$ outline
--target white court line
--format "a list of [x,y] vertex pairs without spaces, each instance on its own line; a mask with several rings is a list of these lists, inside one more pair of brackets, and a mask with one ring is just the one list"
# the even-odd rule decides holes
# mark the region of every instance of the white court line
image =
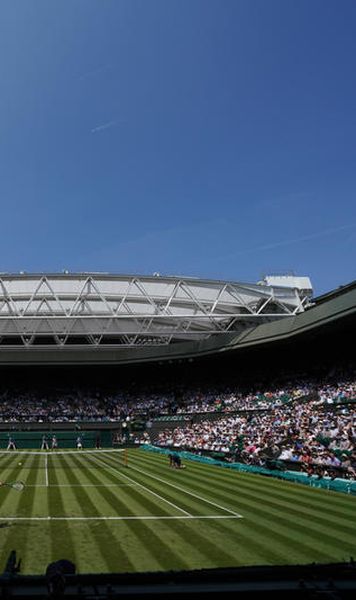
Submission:
[[196,498],[223,510],[239,518],[245,518],[240,514],[209,500],[181,487],[174,484],[142,470],[132,466],[130,463],[130,468],[144,474],[144,475],[152,478],[181,491]]
[[89,460],[94,461],[102,467],[110,469],[114,472],[116,476],[123,477],[131,482],[135,483],[138,486],[142,488],[148,492],[181,512],[183,512],[187,516],[192,517],[192,515],[188,512],[166,499],[161,496],[152,490],[148,488],[142,484],[134,480],[120,472],[118,474],[118,470],[111,466],[106,464],[105,462],[99,462],[95,457],[90,457]]
[[179,520],[226,519],[238,519],[238,516],[222,515],[197,516],[193,515],[181,516],[155,516],[149,515],[147,516],[128,516],[124,517],[118,516],[106,516],[84,517],[49,517],[51,516],[43,517],[0,517],[0,521],[6,520],[7,521],[80,521],[91,521],[110,520],[114,521],[137,520]]
[[102,455],[106,454],[113,455],[124,452],[124,449],[114,449],[107,448],[103,449],[87,449],[81,450],[77,449],[44,451],[29,451],[25,449],[21,450],[21,449],[13,451],[14,450],[0,449],[0,456],[4,455],[9,456],[17,456],[22,458],[26,458],[26,456],[39,455],[46,456],[44,455],[55,456],[68,455],[89,454],[93,454]]
[[48,456],[46,453],[45,460],[45,484],[47,488],[48,486]]
[[26,487],[43,488],[48,487],[69,488],[78,487],[83,488],[92,487],[97,488],[102,487],[106,488],[111,487],[115,488],[120,487],[134,487],[140,485],[135,483],[118,483],[116,484],[47,484],[26,484]]

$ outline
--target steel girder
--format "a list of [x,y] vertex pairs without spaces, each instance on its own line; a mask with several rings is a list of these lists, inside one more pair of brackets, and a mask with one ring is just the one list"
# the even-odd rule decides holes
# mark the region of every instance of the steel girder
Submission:
[[304,311],[309,302],[308,295],[295,288],[188,278],[155,276],[126,276],[90,273],[74,274],[64,274],[16,275],[4,274],[0,276],[0,348],[21,344],[25,346],[56,344],[60,347],[72,344],[99,346],[105,344],[133,346],[165,344],[181,341],[203,339],[213,335],[255,326],[263,321],[290,317]]

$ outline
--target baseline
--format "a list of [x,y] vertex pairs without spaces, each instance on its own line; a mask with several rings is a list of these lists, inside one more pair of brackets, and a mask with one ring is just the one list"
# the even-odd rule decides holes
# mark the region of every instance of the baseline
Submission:
[[69,488],[78,487],[83,488],[92,487],[96,488],[105,487],[103,488],[112,487],[114,488],[119,487],[134,487],[139,484],[133,483],[118,483],[116,484],[47,484],[26,484],[26,487],[33,487],[37,488],[48,487]]
[[106,516],[84,517],[67,516],[53,517],[49,516],[37,517],[0,517],[0,521],[55,521],[82,521],[109,520],[114,521],[137,520],[182,520],[231,519],[237,519],[240,517],[229,515],[204,515],[166,516],[157,516],[148,515],[144,516]]

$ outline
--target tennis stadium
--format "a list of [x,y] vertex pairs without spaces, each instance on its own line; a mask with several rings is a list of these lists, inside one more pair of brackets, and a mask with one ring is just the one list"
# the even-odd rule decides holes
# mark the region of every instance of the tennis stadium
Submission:
[[0,523],[1,573],[8,575],[7,593],[18,593],[24,579],[29,594],[36,595],[51,565],[67,565],[67,580],[83,590],[95,580],[117,591],[119,584],[139,584],[143,576],[148,587],[161,580],[167,586],[182,575],[204,579],[224,573],[224,585],[240,585],[244,577],[249,592],[255,583],[277,595],[278,585],[268,588],[273,577],[280,582],[286,577],[283,590],[301,597],[297,582],[315,579],[335,588],[343,599],[354,593],[356,522],[356,369],[353,347],[356,327],[356,282],[314,298],[311,279],[290,274],[270,275],[255,283],[161,276],[140,276],[66,272],[50,274],[0,273]]

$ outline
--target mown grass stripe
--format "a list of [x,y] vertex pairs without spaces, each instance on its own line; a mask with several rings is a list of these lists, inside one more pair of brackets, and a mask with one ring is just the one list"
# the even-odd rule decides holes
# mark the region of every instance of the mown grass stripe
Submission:
[[[345,539],[345,533],[341,534],[336,528],[335,530],[332,521],[322,527],[315,519],[300,516],[297,511],[289,509],[281,504],[276,507],[275,503],[270,502],[266,499],[257,504],[263,507],[261,513],[264,517],[266,523],[273,521],[272,530],[277,522],[280,527],[284,526],[285,530],[289,533],[291,539],[296,537],[296,535],[308,545],[316,547],[327,546],[331,549],[337,546],[342,547],[345,551],[349,552],[353,546],[353,536],[349,536],[349,540]],[[249,510],[249,506],[254,508],[252,519],[256,519],[256,502],[252,494],[243,494],[247,505],[245,510]]]
[[[185,514],[179,508],[167,503],[165,500],[157,495],[153,495],[141,485],[135,485],[129,488],[124,488],[117,492],[111,491],[116,498],[120,498],[125,506],[125,510],[129,509],[131,515],[138,514],[144,515],[154,514],[160,516],[175,514],[180,515]],[[120,467],[119,473],[114,470],[115,475],[113,479],[109,477],[114,473],[104,464],[91,462],[89,470],[95,473],[99,473],[103,477],[105,482],[129,483],[121,474],[124,467]]]
[[[14,490],[8,487],[0,487],[1,509],[1,516],[0,527],[1,533],[0,537],[1,561],[1,573],[4,569],[10,552],[13,549],[18,535],[21,539],[21,533],[22,531],[20,527],[16,527],[5,517],[2,515],[8,515],[10,509],[16,512],[23,496]],[[14,480],[19,470],[17,465],[14,465],[13,456],[8,456],[6,460],[2,459],[2,477],[7,480]]]
[[[115,542],[100,534],[103,528],[103,521],[82,522],[67,521],[76,556],[74,560],[81,571],[112,570],[103,558],[99,545],[115,556],[116,539],[120,541],[129,560],[129,566],[120,564],[117,570],[161,570],[261,564],[284,564],[348,560],[354,545],[356,507],[355,498],[255,475],[238,473],[209,465],[187,462],[188,466],[184,471],[169,469],[167,457],[132,450],[129,455],[129,469],[119,468],[113,456],[100,456],[98,463],[93,462],[91,466],[85,453],[60,458],[49,456],[49,484],[60,486],[60,482],[72,487],[32,487],[32,482],[45,481],[44,458],[40,453],[32,457],[21,456],[22,468],[17,465],[18,456],[6,456],[4,473],[15,479],[23,478],[28,483],[23,494],[28,494],[28,504],[23,499],[20,513],[16,503],[22,496],[11,489],[0,488],[1,514],[21,514],[25,520],[34,515],[74,515],[93,516],[93,505],[97,510],[97,517],[125,514],[133,517],[156,514],[165,517],[184,517],[180,519],[156,521],[106,521]],[[8,526],[0,521],[0,541],[8,552],[7,541],[19,535],[24,542],[23,570],[43,573],[48,562],[57,558],[68,558],[68,537],[64,521],[50,522],[44,521],[17,521]],[[185,489],[226,507],[243,512],[245,519],[214,519],[188,520],[186,516],[130,482],[122,474],[141,484],[192,514],[199,513],[205,517],[212,507],[186,495]],[[50,489],[62,499],[55,512],[49,512],[48,496]],[[56,539],[57,554],[53,554],[53,524],[58,524]],[[85,495],[75,495],[75,491],[85,491],[93,504],[89,505]],[[170,483],[183,487],[183,492],[166,483]],[[86,489],[82,485],[88,484],[93,487]],[[32,543],[37,552],[31,551]],[[130,466],[139,468],[140,473]]]
[[[5,543],[2,548],[2,555],[7,558],[12,549],[17,549],[18,554],[17,559],[22,558],[23,569],[31,570],[32,562],[31,550],[37,543],[40,537],[39,532],[29,525],[8,520],[9,530],[10,533],[7,538]],[[32,514],[35,504],[40,500],[44,500],[38,498],[38,491],[34,488],[26,488],[20,493],[10,489],[11,507],[7,508],[8,504],[4,508],[19,516],[23,515]],[[29,479],[34,482],[40,478],[39,463],[39,458],[33,462],[33,467]],[[38,549],[38,555],[44,556],[41,545]],[[18,477],[18,466],[17,471],[14,477]]]
[[251,529],[247,521],[239,521],[238,528],[235,523],[226,523],[217,520],[206,523],[202,522],[200,529],[202,533],[206,530],[205,534],[207,538],[216,539],[223,539],[226,547],[231,546],[235,548],[234,554],[236,566],[251,564],[283,564],[286,556],[286,549],[284,543],[280,544],[271,545],[270,536],[260,535],[258,536],[251,534]]
[[[301,498],[302,486],[295,484],[294,489],[286,493],[282,486],[278,485],[279,481],[272,491],[272,495],[289,499],[291,503],[304,507],[319,513],[327,511],[330,515],[344,521],[348,519],[348,515],[354,518],[356,506],[355,502],[349,505],[350,510],[346,513],[345,509],[335,511],[333,507],[334,505],[333,501],[326,491],[322,500],[318,498],[312,493],[307,497],[308,502]],[[221,478],[217,471],[210,476],[214,481],[216,486],[225,487],[225,484],[229,484],[230,489],[235,484],[237,492],[242,486],[246,488],[249,486],[254,489],[256,494],[265,496],[267,488],[265,485],[265,480],[261,479],[256,481],[257,478],[237,479],[236,476],[228,478]],[[184,473],[185,480],[194,481],[200,480],[204,483],[211,480],[207,478],[204,472],[201,465],[199,470],[192,473],[189,467]],[[158,473],[158,466],[153,466],[152,471]],[[170,475],[165,475],[165,477],[170,477]],[[148,463],[145,462],[146,468]],[[316,490],[309,490],[312,492]]]
[[[352,514],[354,514],[356,503],[356,498],[330,490],[326,490],[313,487],[309,487],[302,484],[295,483],[272,477],[268,478],[262,475],[250,473],[237,472],[232,469],[222,468],[193,461],[188,461],[189,465],[187,472],[188,476],[192,473],[197,472],[204,473],[206,479],[207,471],[211,473],[215,479],[225,482],[238,481],[244,480],[249,482],[254,481],[259,485],[265,489],[275,489],[282,490],[286,494],[289,489],[291,494],[297,494],[300,498],[304,497],[308,501],[312,496],[314,503],[321,502],[321,509],[326,501],[332,499],[332,506],[340,506],[340,510],[344,511],[349,509]],[[130,454],[130,460],[139,461],[143,461],[146,465],[154,463],[158,464],[166,462],[162,456],[157,454],[152,454],[153,459],[147,456],[149,452],[138,451],[132,450]]]
[[[166,570],[172,568],[172,564],[177,565],[176,568],[183,569],[188,568],[188,564],[174,553],[168,544],[156,534],[156,527],[144,522],[132,521],[124,521],[126,528],[136,539],[136,545],[143,545],[148,555],[152,556],[156,562],[156,568]],[[126,503],[109,489],[100,487],[98,492],[112,508],[113,510],[122,515],[135,516],[130,504],[130,497],[133,497],[138,504],[142,506],[144,512],[145,508],[149,510],[154,514],[162,512],[166,515],[172,514],[165,509],[159,509],[157,505],[143,493],[137,489],[131,490]],[[85,468],[86,478],[93,483],[99,483],[106,480],[113,481],[117,481],[117,477],[105,470],[101,470],[100,479],[97,474],[97,469]],[[137,570],[137,564],[135,564],[133,570]]]
[[[232,565],[234,561],[233,555],[225,552],[223,544],[211,543],[209,539],[205,538],[198,533],[197,528],[191,526],[191,521],[186,522],[180,520],[179,523],[169,521],[169,537],[172,538],[173,532],[179,539],[179,545],[177,542],[177,552],[181,551],[181,553],[185,556],[193,551],[195,554],[200,553],[204,555],[205,561],[209,561],[211,565],[215,565],[216,555],[219,554],[221,560],[225,560],[227,564]],[[120,477],[121,473],[118,470],[112,477]],[[181,549],[182,545],[182,541],[186,545],[185,550]]]
[[[321,513],[312,509],[312,507],[308,507],[308,509],[304,509],[297,500],[293,503],[287,502],[276,494],[272,495],[258,495],[258,491],[252,486],[240,486],[238,490],[239,499],[245,498],[249,501],[252,499],[256,500],[260,497],[260,501],[268,509],[270,513],[278,515],[282,509],[283,513],[298,521],[302,524],[307,523],[310,528],[310,534],[313,535],[313,530],[316,529],[316,535],[323,533],[324,539],[335,537],[333,531],[337,532],[336,538],[339,539],[341,532],[343,535],[343,544],[354,544],[354,535],[352,530],[355,525],[351,520],[346,524],[345,518],[342,523],[336,522],[334,517],[329,517],[326,509]],[[233,492],[224,490],[220,486],[214,485],[215,489],[225,497],[230,497],[233,501]],[[350,545],[347,549],[350,550]]]
[[[162,486],[161,482],[151,477],[149,471],[141,472],[131,469],[127,469],[124,473],[129,473],[130,481],[144,483],[147,487],[155,491],[179,506],[182,507],[191,514],[196,515],[228,514],[235,517],[240,516],[235,513],[228,512],[222,507],[205,502],[205,499],[197,498],[194,494],[190,493],[190,494],[173,486]],[[105,460],[105,468],[117,470],[117,466]]]
[[[349,531],[343,532],[343,539],[340,541],[340,532],[337,527],[334,532],[334,524],[332,520],[326,521],[323,527],[318,523],[307,515],[302,515],[298,512],[298,508],[286,506],[283,501],[279,502],[265,498],[260,498],[250,491],[246,491],[240,487],[238,492],[239,496],[239,506],[241,506],[244,500],[246,508],[242,512],[249,511],[249,507],[263,504],[263,508],[266,521],[272,518],[277,518],[280,525],[284,524],[292,527],[294,531],[302,532],[306,539],[315,538],[320,542],[321,538],[323,543],[332,546],[336,543],[343,547],[346,552],[351,553],[354,546],[354,538]],[[231,492],[227,489],[219,490],[212,477],[210,481],[210,485],[215,491],[214,498],[224,500],[231,496]],[[191,487],[200,493],[206,493],[206,484],[203,485],[198,482],[191,483]],[[349,540],[344,538],[349,536]]]
[[[17,506],[21,497],[18,492],[10,487],[4,486],[0,488],[1,497],[2,501],[0,510],[2,515],[10,514],[7,511],[8,499],[10,499],[10,504],[12,507]],[[14,464],[10,458],[10,462],[6,465],[6,470],[2,472],[2,480],[6,482],[10,482],[15,480],[19,478],[20,470],[18,464]]]
[[[123,477],[128,477],[130,481],[135,482],[139,485],[145,483],[147,487],[162,495],[166,498],[182,507],[193,514],[218,514],[222,513],[226,514],[226,511],[219,510],[216,506],[212,511],[212,507],[202,503],[199,499],[177,490],[166,486],[162,487],[160,483],[150,477],[148,472],[137,472],[130,469],[125,469],[125,473],[122,473],[122,469],[119,470]],[[118,472],[118,467],[111,460],[102,461],[106,468],[111,469],[116,473]],[[129,476],[125,474],[129,472]]]
[[[265,538],[269,541],[269,545],[271,546],[270,542],[271,538],[271,531],[273,531],[275,543],[278,543],[281,548],[279,556],[283,553],[283,547],[285,548],[285,552],[290,544],[290,537],[289,530],[294,528],[292,522],[288,521],[286,526],[286,522],[284,523],[284,527],[280,525],[276,525],[275,523],[271,524],[271,527],[265,527]],[[294,554],[298,556],[301,561],[305,557],[309,542],[305,543],[295,537],[297,532],[293,532],[295,539],[293,542],[294,550]],[[251,498],[249,504],[246,503],[246,508],[243,512],[248,519],[247,509],[248,507],[251,512],[251,522],[255,517],[257,508],[259,505],[253,504],[251,509],[251,500],[253,503],[253,498]],[[317,549],[312,550],[312,554],[320,560],[328,560],[329,556],[324,552]],[[264,521],[268,521],[270,518],[265,511],[260,508],[259,511],[262,516]],[[212,477],[209,481],[211,488],[214,489],[214,478]],[[217,524],[209,522],[209,527],[214,528]],[[263,526],[260,522],[258,529],[260,532]],[[278,533],[275,532],[276,526],[279,528]],[[194,490],[197,487],[192,486]],[[250,526],[250,518],[248,523]],[[199,491],[202,489],[199,486]]]
[[[47,565],[50,548],[50,540],[48,534],[48,526],[38,528],[31,525],[26,527],[27,535],[23,545],[21,543],[17,546],[20,554],[23,558],[22,569],[28,572],[39,572],[39,564]],[[24,504],[23,509],[20,514],[33,514],[37,512],[45,512],[47,508],[47,497],[45,491],[28,487],[27,482],[36,482],[41,481],[42,476],[41,461],[34,457],[24,491],[22,492],[24,499]],[[32,489],[36,490],[34,495]]]
[[[171,501],[172,500],[168,500],[160,494],[144,485],[140,482],[134,480],[126,475],[122,471],[120,474],[123,479],[135,484],[141,488],[145,491],[154,496],[159,500],[170,505],[172,507],[180,512],[185,514],[187,516],[191,516],[190,512],[187,511]],[[100,467],[104,465],[108,468],[113,468],[105,461],[100,460],[93,457],[91,457],[91,461],[95,461]]]
[[18,464],[19,461],[15,460],[14,455],[7,457],[7,460],[2,460],[1,471],[1,481],[10,481],[18,478],[18,474],[21,472],[24,476],[25,471],[23,471],[23,467]]
[[[236,481],[236,485],[242,486],[246,488],[248,487],[263,495],[276,496],[283,497],[286,501],[295,502],[297,498],[298,507],[304,507],[309,509],[313,506],[317,512],[328,510],[328,512],[336,518],[343,519],[353,515],[355,510],[356,504],[354,506],[350,503],[335,504],[335,498],[329,496],[328,490],[322,490],[322,495],[319,494],[320,490],[315,490],[315,488],[306,488],[309,493],[305,493],[305,488],[301,484],[297,484],[292,488],[287,489],[278,482],[273,486],[266,485],[266,482],[262,479],[258,479],[254,477],[241,477]],[[198,476],[203,480],[203,474],[200,472]]]
[[[239,471],[232,468],[204,463],[190,459],[184,459],[185,464],[189,465],[189,471],[202,470],[212,473],[216,473],[217,477],[230,479],[234,477],[239,478],[255,479],[264,482],[264,486],[281,486],[292,489],[299,488],[301,493],[308,493],[312,492],[317,494],[319,492],[334,496],[336,502],[349,501],[350,496],[346,494],[337,492],[333,490],[329,490],[307,486],[302,484],[272,476],[268,477],[261,474]],[[145,451],[138,449],[131,449],[129,456],[129,463],[133,457],[133,460],[146,460],[164,464],[168,462],[166,455]]]
[[201,504],[205,503],[210,505],[217,509],[233,515],[241,517],[242,515],[236,512],[225,506],[220,505],[213,501],[208,498],[198,495],[192,491],[181,485],[174,484],[170,482],[166,479],[165,480],[151,473],[138,468],[131,465],[131,470],[133,470],[141,475],[146,477],[150,480],[155,480],[159,482],[164,484],[165,487],[169,486],[174,488],[176,491],[176,493],[185,494],[189,496],[193,497],[201,502]]
[[[320,535],[320,531],[313,531],[313,523],[309,521],[307,524],[300,524],[295,522],[295,518],[287,518],[276,514],[278,524],[283,522],[285,526],[295,534],[296,530],[300,531],[303,530],[303,538],[307,539],[309,544],[321,546]],[[259,510],[261,515],[267,523],[271,519],[271,515],[267,514],[265,509],[261,510],[253,495],[245,495],[244,509],[243,511],[246,517],[252,519],[256,518],[256,511]],[[350,552],[350,544],[340,539],[340,533],[336,533],[334,537],[324,532],[323,539],[323,543],[329,543],[330,546],[334,546],[335,543],[343,548],[345,552]],[[202,485],[197,485],[191,482],[191,487],[200,491],[206,491]],[[209,481],[210,488],[216,489],[215,488],[213,476]],[[226,491],[220,497],[226,497],[226,495],[230,492]],[[320,557],[327,558],[327,556],[324,551]],[[263,499],[263,504],[265,504],[267,500]],[[239,506],[241,506],[241,496]],[[251,508],[253,508],[253,512],[251,512]]]
[[[92,463],[98,465],[105,470],[106,475],[114,475],[114,481],[126,482],[129,481],[136,484],[133,489],[130,488],[122,493],[128,497],[128,502],[132,506],[132,499],[141,498],[141,504],[145,507],[149,514],[160,515],[169,515],[173,513],[178,515],[183,514],[189,515],[189,512],[181,509],[181,503],[176,504],[166,500],[162,493],[163,491],[160,487],[158,491],[162,494],[157,494],[153,489],[153,495],[147,486],[143,486],[139,480],[128,479],[124,472],[122,471],[127,470],[123,467],[113,466],[104,461]],[[177,502],[176,497],[171,498]]]
[[234,564],[234,559],[236,550],[236,546],[231,552],[226,552],[226,547],[225,540],[214,540],[213,545],[210,541],[210,535],[207,537],[201,536],[200,532],[198,532],[196,527],[197,523],[193,523],[191,527],[191,521],[188,519],[182,523],[180,520],[179,524],[171,524],[171,528],[175,527],[178,533],[182,536],[186,536],[186,541],[192,544],[192,538],[196,540],[194,544],[195,548],[202,548],[206,549],[206,556],[210,558],[219,554],[221,560],[223,560],[225,565],[230,565]]
[[1,477],[2,481],[4,481],[8,480],[8,471],[13,474],[18,470],[18,466],[17,465],[15,466],[14,462],[12,457],[6,457],[6,461],[4,458],[1,462]]
[[[266,494],[263,487],[259,484],[244,481],[238,487],[235,480],[233,488],[231,485],[227,493],[227,486],[217,482],[215,476],[213,489],[223,494],[224,498],[229,497],[233,502],[235,498],[235,492],[238,498],[247,493],[253,493],[254,499],[259,498],[267,505],[273,508],[281,507],[293,513],[299,518],[307,518],[319,523],[323,527],[337,526],[337,530],[344,533],[347,536],[352,536],[352,529],[356,529],[356,522],[352,522],[348,517],[338,515],[335,518],[334,511],[329,511],[330,505],[330,499],[324,504],[322,512],[312,504],[307,504],[296,497],[293,498],[291,495],[279,494],[277,489],[273,489],[273,493]],[[189,478],[191,485],[198,481],[201,485],[201,489],[205,489],[208,493],[211,488],[211,481],[208,487],[206,483],[207,479],[200,474]]]
[[[51,560],[53,561],[65,558],[72,561],[75,565],[77,559],[75,543],[73,537],[73,531],[67,522],[60,522],[50,521],[48,525],[49,529],[49,535],[51,543]],[[60,488],[45,487],[45,492],[47,496],[48,511],[48,515],[53,516],[57,514],[63,514],[64,508],[64,502]],[[51,475],[51,479],[55,484],[58,483],[56,470],[52,468]]]
[[[100,522],[100,529],[93,523],[89,522],[87,526],[91,529],[92,535],[92,542],[96,544],[99,551],[106,566],[109,571],[116,572],[120,565],[123,570],[132,570],[133,566],[120,540],[114,535],[110,526],[107,522]],[[93,501],[90,495],[85,488],[77,487],[80,483],[80,479],[77,475],[76,469],[73,469],[71,463],[67,465],[67,460],[63,457],[64,468],[66,468],[65,474],[68,482],[77,485],[73,489],[73,494],[77,501],[78,506],[81,507],[81,512],[84,516],[84,510],[87,515],[94,516],[101,516],[101,511]],[[78,472],[82,478],[86,476],[86,469],[81,469]],[[76,464],[80,467],[79,458]],[[71,462],[76,459],[71,458]]]
[[[215,505],[214,510],[204,502],[204,504],[198,499],[193,497],[193,495],[188,495],[176,489],[169,488],[166,486],[162,488],[161,484],[150,477],[149,474],[143,473],[133,473],[132,469],[126,470],[124,474],[120,468],[120,475],[126,479],[136,483],[138,485],[147,484],[145,489],[151,489],[154,493],[158,493],[162,497],[166,499],[174,505],[180,506],[181,511],[183,507],[186,514],[218,514],[222,513],[226,514],[226,510],[218,509]],[[107,469],[113,469],[116,473],[119,468],[115,464],[106,460],[101,462]],[[130,475],[125,475],[128,471]]]
[[329,512],[329,507],[327,506],[321,511],[311,504],[307,506],[300,502],[298,497],[294,498],[294,503],[289,497],[287,501],[283,495],[279,496],[275,491],[273,494],[267,493],[264,495],[258,492],[254,486],[244,485],[239,487],[239,498],[243,497],[248,498],[252,497],[257,498],[271,511],[278,512],[282,510],[293,518],[306,522],[315,524],[318,528],[327,530],[334,529],[340,534],[342,532],[345,537],[353,537],[352,528],[356,534],[356,524],[347,517],[334,516],[333,511]]

